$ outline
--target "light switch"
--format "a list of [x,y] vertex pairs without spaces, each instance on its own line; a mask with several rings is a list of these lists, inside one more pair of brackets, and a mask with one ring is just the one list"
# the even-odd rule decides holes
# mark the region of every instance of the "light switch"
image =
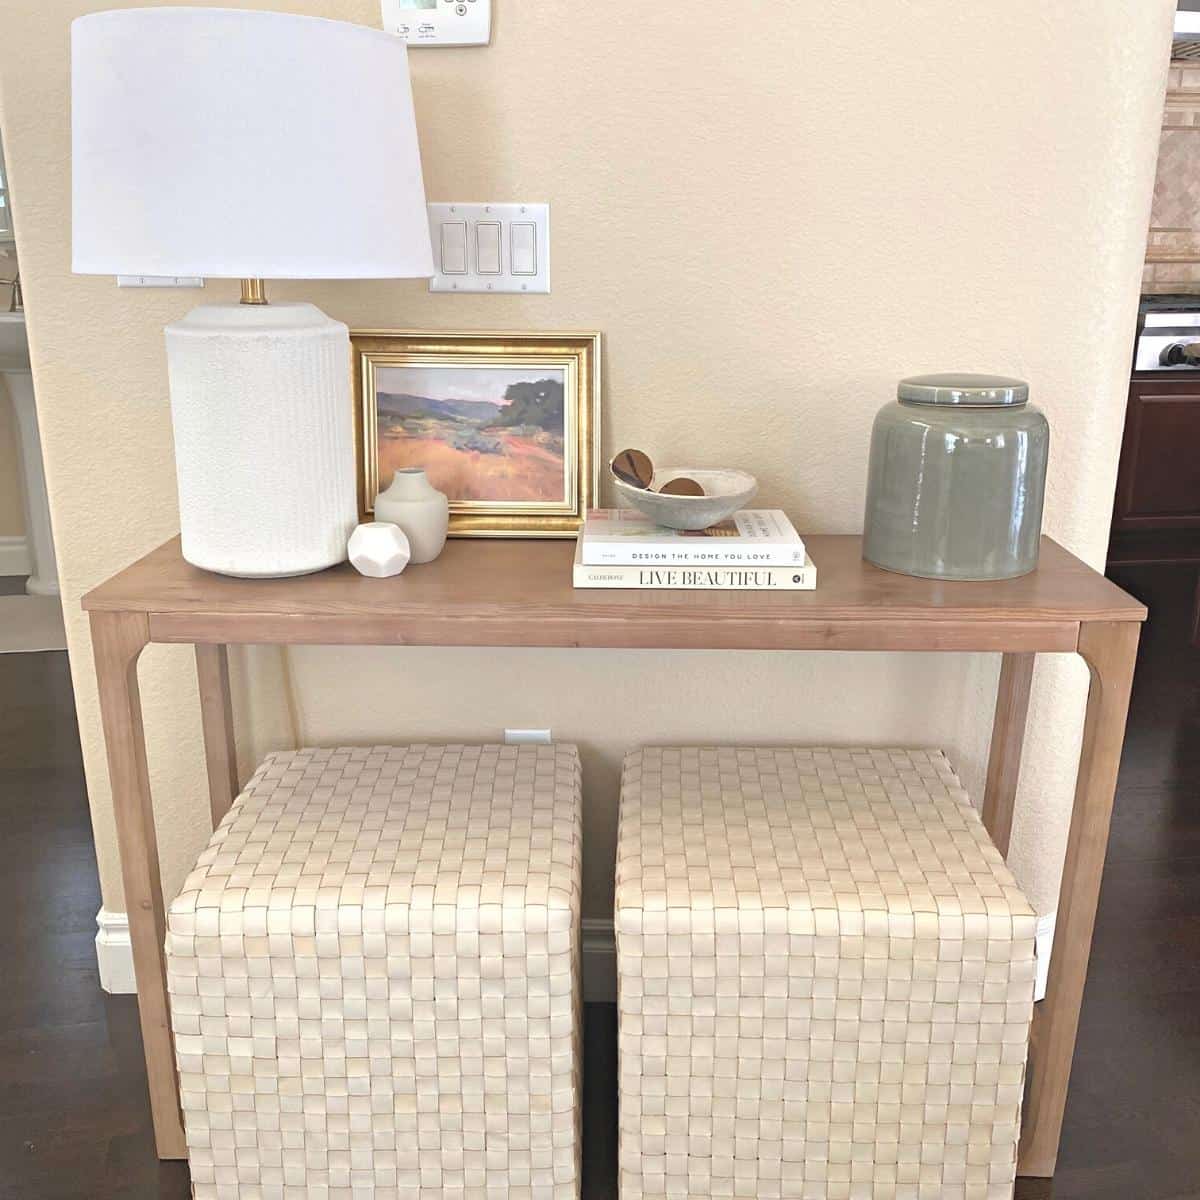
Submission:
[[450,221],[441,224],[441,269],[444,274],[462,275],[467,273],[467,225],[465,221]]
[[511,271],[513,275],[530,276],[537,274],[536,235],[536,226],[531,222],[514,222],[511,226]]
[[436,271],[428,286],[431,292],[538,295],[550,293],[551,244],[549,204],[528,202],[430,202],[427,207]]
[[501,274],[501,227],[500,222],[484,221],[476,223],[477,270],[479,274]]

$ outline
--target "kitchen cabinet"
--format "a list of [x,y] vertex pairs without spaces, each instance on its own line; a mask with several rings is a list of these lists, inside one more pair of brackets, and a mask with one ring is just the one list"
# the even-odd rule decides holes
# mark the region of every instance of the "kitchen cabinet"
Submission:
[[[1131,383],[1119,467],[1108,556],[1108,566],[1168,564],[1200,566],[1200,371],[1179,375],[1135,375]],[[1193,607],[1192,644],[1200,648],[1200,580],[1198,576]]]
[[1181,378],[1136,379],[1131,383],[1117,485],[1113,521],[1113,533],[1200,529],[1200,372]]

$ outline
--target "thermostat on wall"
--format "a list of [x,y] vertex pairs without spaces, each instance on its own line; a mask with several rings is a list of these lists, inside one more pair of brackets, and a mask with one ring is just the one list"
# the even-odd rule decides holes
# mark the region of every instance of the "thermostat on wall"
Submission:
[[410,46],[456,46],[487,45],[490,40],[491,0],[381,0],[383,30],[403,38]]

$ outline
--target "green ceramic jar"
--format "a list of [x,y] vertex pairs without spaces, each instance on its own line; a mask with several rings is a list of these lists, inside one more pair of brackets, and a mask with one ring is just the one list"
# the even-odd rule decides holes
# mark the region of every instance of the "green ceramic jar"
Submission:
[[1028,402],[1028,385],[1020,380],[990,375],[937,374],[907,378],[899,384],[897,401],[887,405],[877,414],[872,433],[864,534],[864,558],[882,568],[914,576],[956,580],[993,580],[1021,576],[1037,566],[1050,431],[1044,414]]

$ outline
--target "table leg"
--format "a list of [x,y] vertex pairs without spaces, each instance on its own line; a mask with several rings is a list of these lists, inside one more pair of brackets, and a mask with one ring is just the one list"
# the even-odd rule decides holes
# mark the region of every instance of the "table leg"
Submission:
[[90,618],[100,705],[138,993],[138,1003],[157,1151],[160,1158],[186,1158],[169,1015],[164,951],[165,915],[137,676],[138,657],[150,638],[146,614],[94,611]]
[[1005,857],[1008,853],[1035,655],[1030,653],[1004,653],[1002,663],[990,747],[982,814],[982,820],[995,845]]
[[1036,1007],[1029,1063],[1029,1083],[1017,1166],[1020,1175],[1048,1177],[1054,1173],[1093,931],[1140,630],[1136,622],[1085,622],[1081,624],[1077,651],[1089,665],[1091,677],[1081,756],[1060,893],[1046,999]]
[[227,649],[225,645],[197,644],[195,648],[202,726],[213,827],[217,826],[230,807],[240,788],[238,780]]

